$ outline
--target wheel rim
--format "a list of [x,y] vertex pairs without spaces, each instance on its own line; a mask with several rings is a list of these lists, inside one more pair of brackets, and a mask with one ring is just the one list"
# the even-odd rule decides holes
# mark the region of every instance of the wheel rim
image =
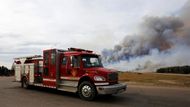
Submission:
[[86,85],[85,84],[82,88],[82,95],[85,97],[90,97],[92,93],[92,90],[90,86]]

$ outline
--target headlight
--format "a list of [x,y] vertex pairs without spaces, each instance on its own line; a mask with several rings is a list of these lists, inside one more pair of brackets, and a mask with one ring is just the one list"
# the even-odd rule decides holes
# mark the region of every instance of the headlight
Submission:
[[105,81],[106,79],[102,76],[94,76],[94,80],[97,81]]

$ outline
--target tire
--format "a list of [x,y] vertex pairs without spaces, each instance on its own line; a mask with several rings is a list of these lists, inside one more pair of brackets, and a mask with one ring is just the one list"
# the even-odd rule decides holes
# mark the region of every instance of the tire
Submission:
[[81,99],[89,101],[94,100],[94,98],[95,98],[97,94],[95,86],[91,83],[87,81],[82,82],[79,86],[78,93]]
[[30,88],[29,87],[28,81],[26,77],[23,77],[21,84],[21,87],[26,89]]

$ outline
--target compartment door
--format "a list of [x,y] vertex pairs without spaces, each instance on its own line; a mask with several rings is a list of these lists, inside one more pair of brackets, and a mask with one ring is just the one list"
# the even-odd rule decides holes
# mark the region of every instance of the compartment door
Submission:
[[22,68],[21,64],[16,64],[15,67],[15,80],[17,81],[21,81],[21,74],[22,70],[21,72]]
[[29,81],[30,83],[34,83],[34,64],[30,64],[29,67]]

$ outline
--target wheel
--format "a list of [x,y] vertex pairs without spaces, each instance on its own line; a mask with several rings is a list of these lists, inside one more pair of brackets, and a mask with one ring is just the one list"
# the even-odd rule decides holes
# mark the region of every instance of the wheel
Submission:
[[29,86],[28,81],[26,77],[23,77],[21,84],[22,88],[29,88]]
[[87,81],[82,82],[79,86],[79,91],[78,91],[80,98],[86,100],[90,101],[94,99],[95,98],[97,93],[96,94],[96,89],[94,85],[91,83]]

